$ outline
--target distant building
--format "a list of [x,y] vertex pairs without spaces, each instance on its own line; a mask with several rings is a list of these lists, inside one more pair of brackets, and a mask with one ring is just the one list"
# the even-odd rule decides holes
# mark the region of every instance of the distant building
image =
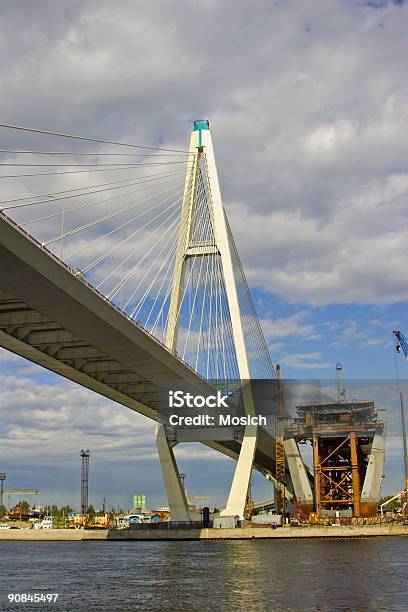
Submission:
[[134,512],[136,512],[143,513],[146,509],[146,496],[143,494],[135,494],[133,497],[133,504],[132,508]]

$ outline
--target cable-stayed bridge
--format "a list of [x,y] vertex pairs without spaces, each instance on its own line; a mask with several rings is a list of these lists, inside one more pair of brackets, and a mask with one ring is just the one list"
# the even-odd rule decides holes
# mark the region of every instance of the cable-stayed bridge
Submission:
[[[223,381],[273,380],[274,370],[223,206],[208,121],[196,121],[188,149],[151,147],[31,129],[3,124],[0,175],[2,190],[0,221],[0,345],[55,372],[158,421],[157,444],[173,520],[192,519],[173,453],[174,444],[192,438],[180,429],[170,436],[160,419],[159,394],[162,381],[189,381],[197,394],[207,394]],[[276,472],[275,422],[272,417],[265,428],[248,425],[240,435],[232,428],[196,430],[194,439],[238,460],[225,514],[243,516],[253,466],[274,483]],[[313,502],[309,479],[295,447],[288,454],[296,464],[295,494],[306,505]],[[250,385],[241,384],[241,399],[246,415],[255,415],[256,407]],[[287,478],[287,496],[291,496],[291,478]]]

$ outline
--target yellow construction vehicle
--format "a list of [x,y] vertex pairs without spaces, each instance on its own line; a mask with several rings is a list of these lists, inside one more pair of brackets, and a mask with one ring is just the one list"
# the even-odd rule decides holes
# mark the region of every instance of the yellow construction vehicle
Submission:
[[105,514],[100,516],[98,515],[94,517],[93,522],[90,526],[96,528],[108,529],[114,527],[116,521],[115,520],[112,514]]
[[70,522],[69,525],[70,528],[102,529],[111,528],[115,526],[115,520],[114,516],[110,514],[98,515],[94,516],[91,522],[88,515],[76,514]]

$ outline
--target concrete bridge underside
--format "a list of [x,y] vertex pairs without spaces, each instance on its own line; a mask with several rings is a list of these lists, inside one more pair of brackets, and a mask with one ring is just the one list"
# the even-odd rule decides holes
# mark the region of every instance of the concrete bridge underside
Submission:
[[[209,385],[181,360],[135,322],[131,320],[72,270],[0,212],[0,346],[13,352],[158,422],[158,389],[161,380],[192,380],[199,393],[208,393]],[[275,473],[275,439],[266,431],[261,428],[258,438],[254,467],[272,481]],[[229,440],[201,440],[204,444],[237,460],[242,442],[232,436]]]

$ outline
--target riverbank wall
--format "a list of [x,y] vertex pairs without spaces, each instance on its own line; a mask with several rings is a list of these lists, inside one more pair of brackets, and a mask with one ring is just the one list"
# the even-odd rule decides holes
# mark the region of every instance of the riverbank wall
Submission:
[[115,541],[134,540],[147,541],[170,540],[199,540],[216,541],[220,540],[289,539],[355,538],[379,537],[392,536],[408,536],[408,525],[390,523],[392,524],[353,526],[313,526],[285,527],[274,529],[268,527],[225,529],[204,528],[198,529],[124,529],[120,530],[112,529],[46,529],[42,530],[26,529],[8,529],[0,530],[0,547],[2,541]]

